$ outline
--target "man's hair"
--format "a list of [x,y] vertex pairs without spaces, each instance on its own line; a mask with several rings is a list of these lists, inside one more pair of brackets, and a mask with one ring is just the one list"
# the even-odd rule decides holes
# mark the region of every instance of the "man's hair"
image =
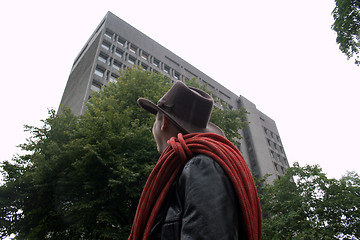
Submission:
[[[178,132],[184,134],[182,135],[189,134],[186,131],[180,128],[169,119],[171,118],[169,118],[165,115],[171,123],[178,131]],[[162,118],[164,115],[162,112],[158,111],[156,115],[156,117],[158,121],[162,121]]]
[[156,115],[156,119],[158,120],[162,120],[163,112],[162,114],[159,110]]

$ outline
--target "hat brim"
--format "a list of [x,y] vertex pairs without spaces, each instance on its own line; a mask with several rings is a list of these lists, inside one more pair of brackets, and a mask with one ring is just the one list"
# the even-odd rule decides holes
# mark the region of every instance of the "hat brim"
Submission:
[[186,133],[194,133],[198,132],[205,133],[213,133],[218,134],[225,137],[225,135],[221,128],[220,128],[216,125],[210,122],[209,121],[206,127],[207,128],[198,128],[180,120],[176,118],[149,100],[144,98],[140,98],[136,101],[141,107],[150,113],[156,115],[159,111],[168,117],[171,122]]

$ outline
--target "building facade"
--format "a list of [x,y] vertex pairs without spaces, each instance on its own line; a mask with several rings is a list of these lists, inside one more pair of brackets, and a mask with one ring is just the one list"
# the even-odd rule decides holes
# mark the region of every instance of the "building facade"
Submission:
[[60,105],[69,107],[75,115],[82,115],[86,109],[86,104],[93,91],[97,92],[109,82],[114,81],[119,77],[118,71],[137,65],[148,71],[158,72],[167,76],[173,81],[197,78],[200,84],[206,85],[208,89],[212,91],[214,96],[219,98],[235,110],[243,106],[249,112],[248,117],[249,125],[244,130],[239,130],[244,138],[239,140],[237,144],[254,176],[261,177],[267,174],[271,174],[269,182],[281,176],[289,166],[275,122],[257,109],[254,104],[242,96],[238,96],[184,60],[110,12],[108,12],[87,42],[74,61],[70,74]]

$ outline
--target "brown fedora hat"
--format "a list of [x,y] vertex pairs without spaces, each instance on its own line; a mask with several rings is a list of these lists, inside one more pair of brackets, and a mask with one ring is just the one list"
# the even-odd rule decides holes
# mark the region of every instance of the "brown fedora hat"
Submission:
[[224,136],[223,131],[217,126],[209,121],[211,115],[213,104],[213,98],[205,92],[199,89],[186,86],[182,81],[176,81],[170,89],[156,104],[144,98],[139,98],[137,101],[140,106],[150,113],[155,114],[159,111],[167,116],[175,125],[186,133],[193,133],[197,132],[206,133],[215,133]]

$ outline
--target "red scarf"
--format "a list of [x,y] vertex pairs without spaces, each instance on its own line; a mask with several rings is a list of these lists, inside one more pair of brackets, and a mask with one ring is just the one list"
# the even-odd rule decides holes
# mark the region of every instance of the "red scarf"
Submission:
[[160,157],[156,165],[150,175],[146,183],[139,201],[129,240],[146,240],[148,239],[156,217],[169,189],[180,170],[181,171],[188,160],[194,155],[203,154],[208,156],[218,162],[228,175],[235,189],[243,215],[242,221],[245,223],[248,239],[255,240],[261,239],[261,213],[260,204],[256,188],[253,179],[245,161],[236,147],[229,141],[225,138],[219,135],[211,133],[194,133],[186,135],[178,134],[178,138],[171,138],[168,142],[169,145]]

